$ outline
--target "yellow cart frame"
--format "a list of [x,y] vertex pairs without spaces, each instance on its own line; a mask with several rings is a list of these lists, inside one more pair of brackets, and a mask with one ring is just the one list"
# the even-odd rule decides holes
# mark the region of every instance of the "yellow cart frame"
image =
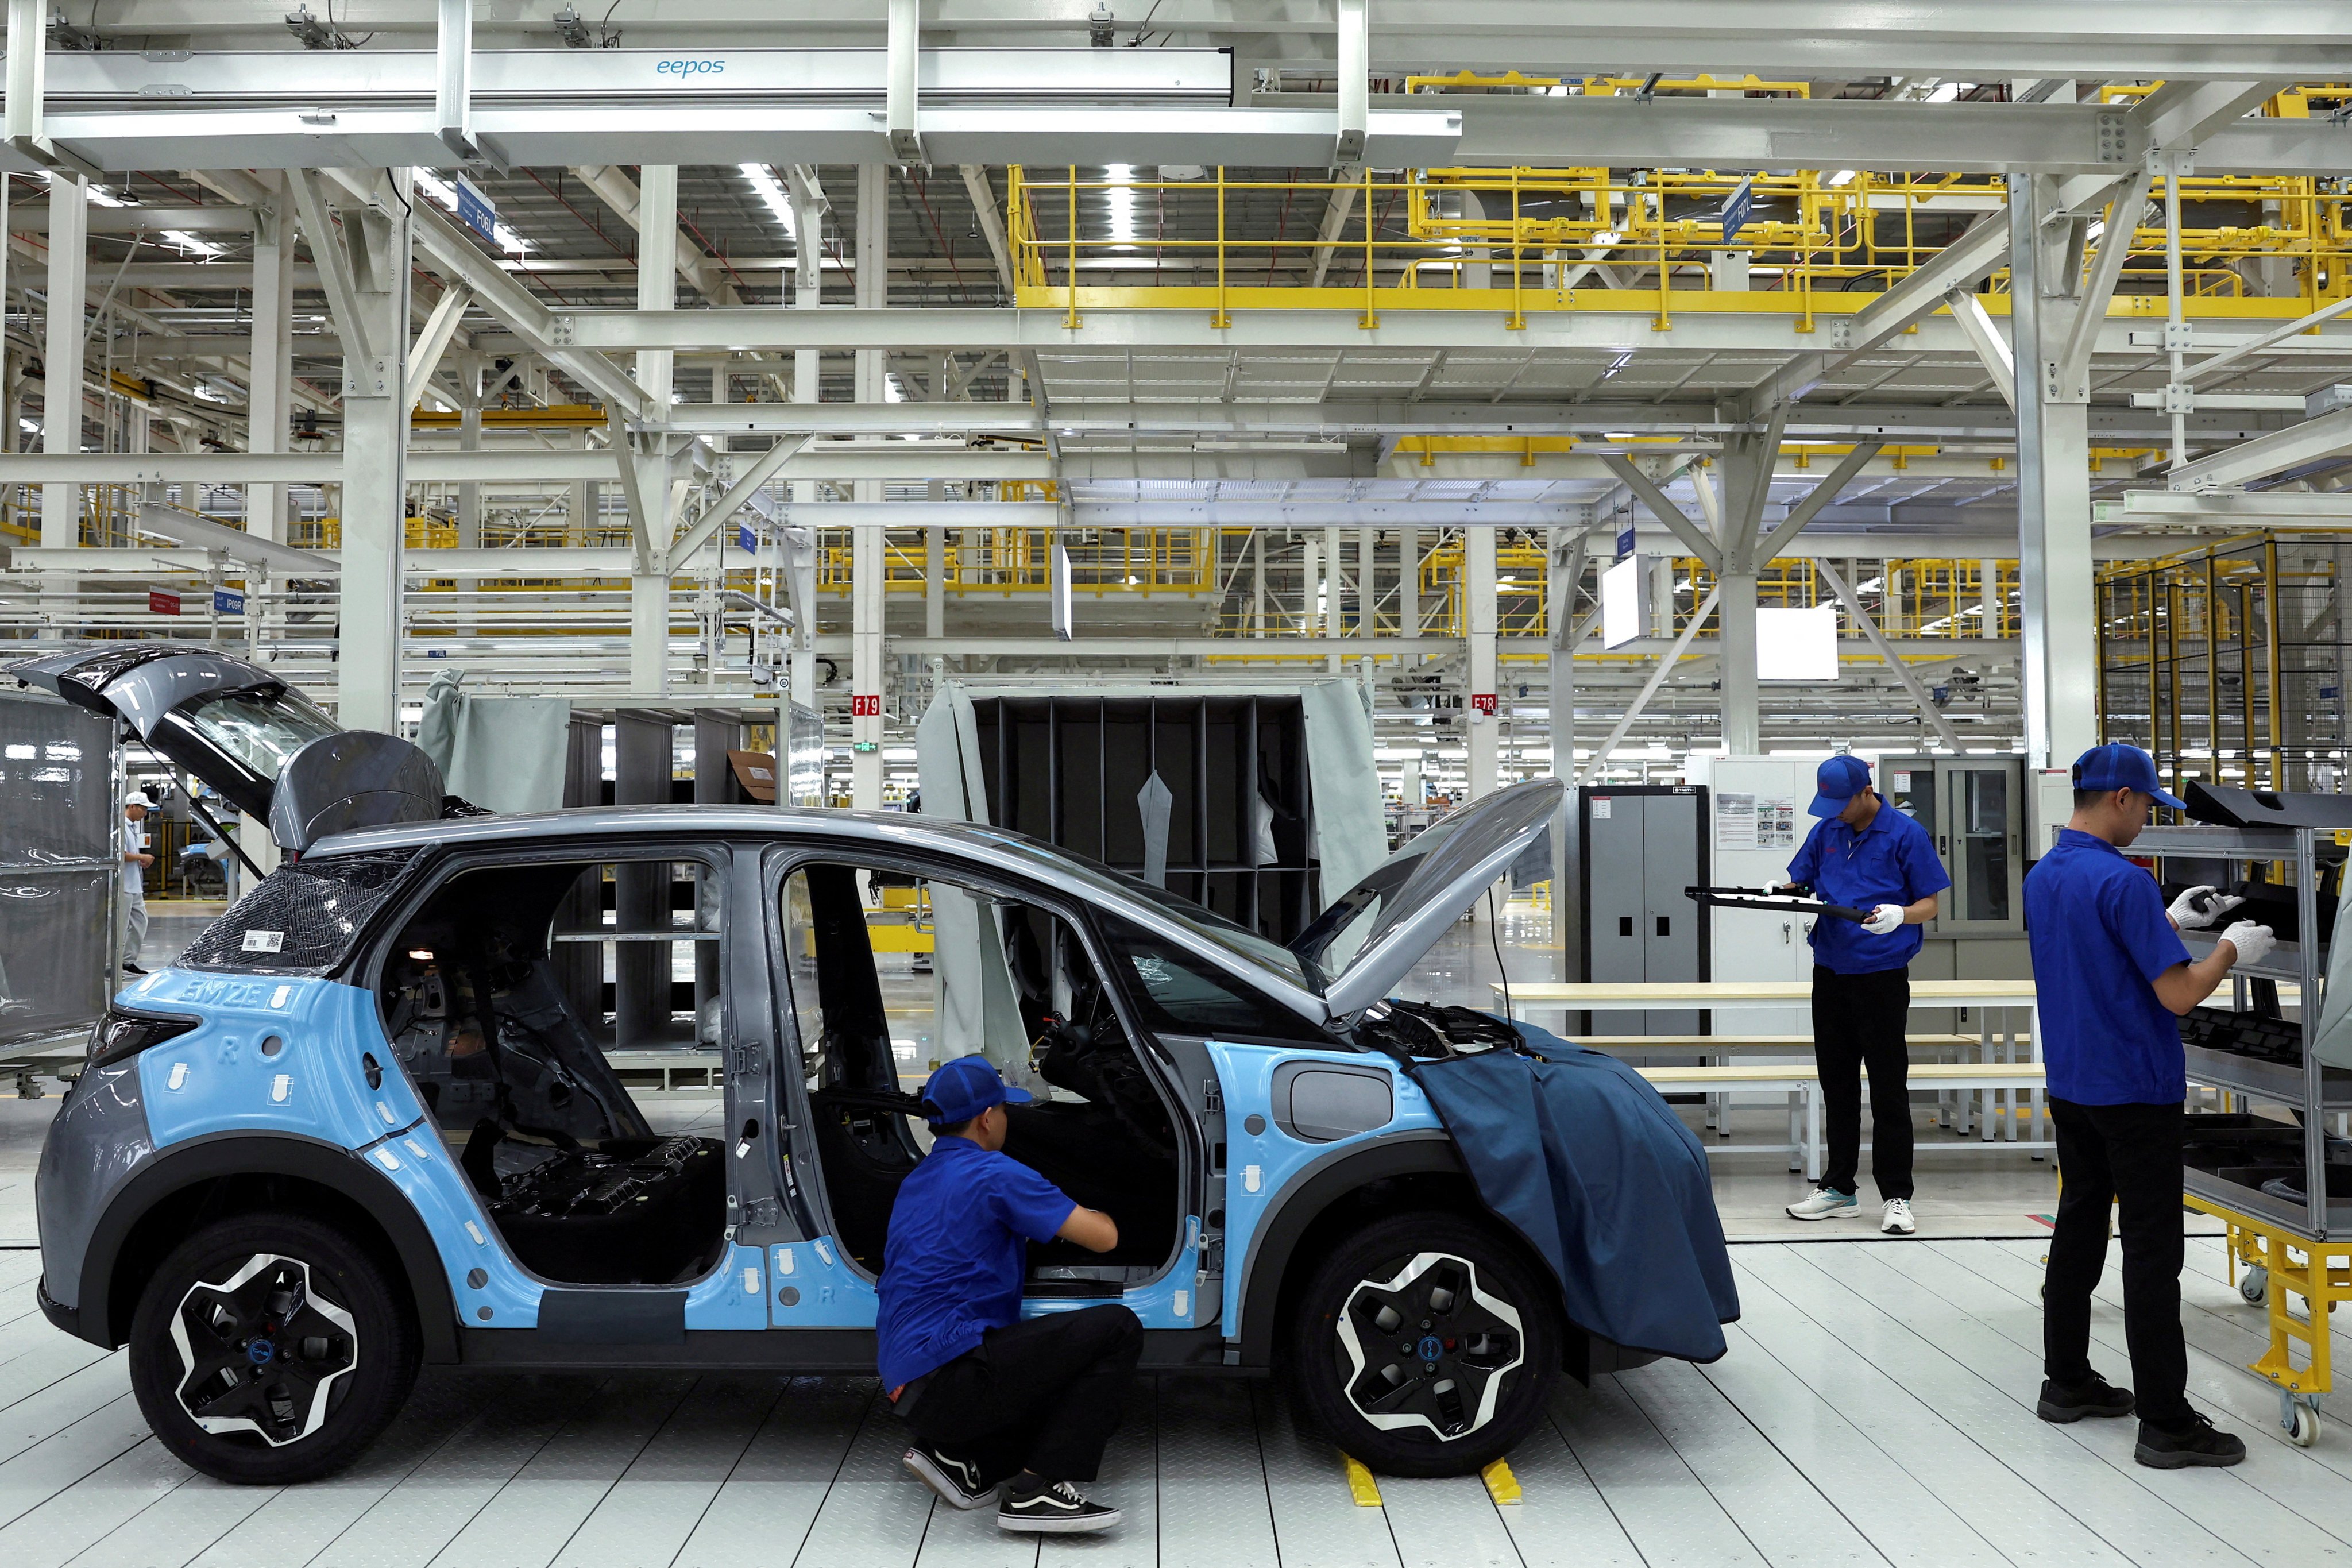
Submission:
[[[2333,1386],[2329,1321],[2337,1301],[2352,1298],[2352,1238],[2315,1242],[2275,1224],[2188,1193],[2185,1206],[2221,1221],[2226,1227],[2231,1281],[2249,1303],[2267,1303],[2269,1348],[2249,1369],[2280,1390],[2282,1429],[2299,1446],[2310,1446],[2318,1439],[2320,1399]],[[2302,1297],[2307,1317],[2298,1318],[2288,1311],[2288,1298]],[[2293,1352],[2297,1342],[2303,1346],[2306,1364],[2296,1367]]]

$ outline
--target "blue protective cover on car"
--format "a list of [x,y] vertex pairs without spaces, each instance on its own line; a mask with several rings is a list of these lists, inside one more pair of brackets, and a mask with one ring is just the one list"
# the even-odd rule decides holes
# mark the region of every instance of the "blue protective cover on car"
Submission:
[[1486,1203],[1536,1247],[1560,1282],[1567,1314],[1576,1325],[1623,1346],[1705,1363],[1721,1358],[1727,1347],[1721,1325],[1740,1316],[1737,1292],[1702,1146],[1654,1089],[1627,1065],[1525,1023],[1516,1025],[1526,1050],[1499,1049],[1414,1065],[1413,1075],[1443,1120]]

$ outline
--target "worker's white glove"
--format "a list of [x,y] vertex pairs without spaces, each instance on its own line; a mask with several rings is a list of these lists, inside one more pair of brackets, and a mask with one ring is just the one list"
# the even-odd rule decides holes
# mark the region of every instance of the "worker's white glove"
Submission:
[[[2177,930],[2202,929],[2210,925],[2223,914],[2245,902],[2242,897],[2222,894],[2212,885],[2200,885],[2185,889],[2168,908],[2168,914]],[[2204,907],[2197,907],[2201,899]]]
[[2237,951],[2232,965],[2249,965],[2258,963],[2271,952],[2277,940],[2270,928],[2251,921],[2242,921],[2231,925],[2221,933],[2221,941],[2231,943]]
[[1864,930],[1874,935],[1883,935],[1894,932],[1905,923],[1905,906],[1890,903],[1883,903],[1874,907],[1868,919],[1862,922]]
[[1766,895],[1775,894],[1790,884],[1783,879],[1770,878],[1762,882],[1761,892]]

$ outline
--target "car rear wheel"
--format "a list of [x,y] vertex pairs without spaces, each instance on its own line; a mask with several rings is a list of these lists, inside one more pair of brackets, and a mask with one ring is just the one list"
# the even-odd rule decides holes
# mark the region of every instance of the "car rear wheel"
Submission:
[[415,1381],[419,1339],[409,1304],[369,1253],[315,1219],[291,1215],[247,1215],[205,1226],[171,1253],[148,1281],[133,1314],[129,1348],[130,1376],[142,1412],[158,1438],[194,1469],[232,1483],[286,1485],[330,1474],[350,1465],[396,1413]]
[[1313,1269],[1294,1318],[1287,1366],[1297,1394],[1315,1421],[1348,1452],[1375,1470],[1404,1477],[1475,1473],[1505,1454],[1539,1420],[1559,1373],[1562,1333],[1550,1284],[1521,1247],[1486,1224],[1439,1209],[1398,1214],[1346,1237]]

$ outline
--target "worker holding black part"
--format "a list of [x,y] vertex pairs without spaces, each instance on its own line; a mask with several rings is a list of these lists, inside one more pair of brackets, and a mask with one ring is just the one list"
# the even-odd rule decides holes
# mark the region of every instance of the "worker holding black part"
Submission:
[[[2024,904],[2062,1189],[2044,1274],[2045,1374],[2036,1410],[2052,1423],[2139,1415],[2137,1462],[2158,1468],[2237,1465],[2246,1447],[2188,1405],[2179,1284],[2184,1252],[2181,1197],[2186,1059],[2175,1020],[2211,994],[2235,965],[2259,963],[2275,942],[2270,928],[2244,920],[2229,926],[2208,956],[2193,962],[2178,931],[2206,925],[2242,901],[2200,886],[2166,906],[2155,877],[2123,856],[2158,804],[2179,809],[2183,802],[2162,789],[2151,756],[2120,742],[2092,748],[2073,765],[2074,808],[2069,825],[2024,879]],[[2104,1270],[2112,1201],[2121,1240],[2125,1328],[2135,1390],[2112,1388],[2089,1363],[2091,1298]]]
[[1143,1334],[1137,1316],[1125,1305],[1108,1304],[1020,1320],[1027,1243],[1062,1238],[1098,1253],[1117,1246],[1118,1227],[1108,1215],[1081,1207],[1035,1171],[1004,1155],[1008,1104],[1029,1101],[1027,1091],[1005,1084],[994,1065],[977,1053],[941,1064],[921,1091],[926,1117],[936,1137],[929,1153],[902,1183],[894,1204],[878,1284],[877,1356],[884,1389],[919,1439],[904,1457],[905,1466],[954,1508],[977,1509],[1003,1488],[997,1523],[1006,1531],[1045,1533],[1099,1532],[1119,1522],[1118,1510],[1088,1500],[1071,1483],[1094,1480],[1139,1356]]
[[1818,1220],[1858,1215],[1862,1075],[1867,1066],[1873,1117],[1873,1172],[1882,1201],[1881,1231],[1893,1236],[1915,1235],[1912,1123],[1907,1084],[1908,964],[1924,944],[1920,925],[1937,917],[1939,894],[1951,884],[1926,831],[1870,788],[1870,767],[1862,758],[1842,753],[1822,763],[1809,813],[1820,820],[1788,868],[1788,883],[1807,886],[1820,901],[1870,911],[1863,922],[1825,915],[1815,921],[1809,938],[1813,952],[1811,1020],[1825,1123],[1828,1163],[1812,1193],[1784,1211],[1795,1220]]

